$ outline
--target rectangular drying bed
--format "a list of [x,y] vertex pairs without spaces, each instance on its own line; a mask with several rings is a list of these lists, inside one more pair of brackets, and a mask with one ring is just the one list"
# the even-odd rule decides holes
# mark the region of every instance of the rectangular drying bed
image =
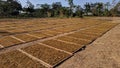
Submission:
[[3,68],[47,68],[44,66],[39,62],[35,60],[33,60],[24,54],[16,50],[14,51],[9,52],[1,54],[0,55],[0,67]]
[[42,43],[47,45],[50,46],[63,50],[67,51],[68,52],[73,53],[77,50],[78,50],[83,46],[81,44],[77,45],[73,44],[60,41],[53,39],[45,41],[42,42]]
[[[56,38],[63,41],[71,42],[70,43],[72,42],[73,43],[79,44],[77,45],[85,45],[91,42],[90,40],[85,40],[77,38],[75,38],[68,36],[63,36],[61,37]],[[84,46],[80,46],[82,47]]]
[[0,38],[0,45],[4,46],[5,47],[15,45],[22,43],[22,42],[10,36],[8,36]]
[[50,37],[50,36],[43,33],[39,31],[35,32],[29,32],[28,34],[38,37],[40,39]]
[[77,32],[72,34],[66,35],[69,36],[82,39],[88,40],[92,40],[91,41],[97,38],[95,37],[97,36],[88,35],[82,34]]
[[60,34],[62,33],[56,31],[50,30],[45,30],[41,31],[41,32],[48,35],[53,36]]
[[29,42],[39,39],[36,37],[25,34],[17,34],[19,35],[14,35],[14,37],[15,37],[26,42]]
[[62,60],[70,56],[69,54],[65,53],[55,49],[47,47],[41,44],[35,44],[33,45],[22,49],[22,50],[32,55],[33,56],[34,56],[43,61],[53,66],[54,65],[55,65],[61,61]]

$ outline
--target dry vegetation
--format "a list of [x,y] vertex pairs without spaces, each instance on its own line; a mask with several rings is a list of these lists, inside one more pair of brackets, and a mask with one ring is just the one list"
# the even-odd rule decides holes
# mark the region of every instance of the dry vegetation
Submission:
[[17,34],[19,35],[15,35],[15,37],[20,39],[26,42],[28,42],[33,41],[38,39],[38,38],[31,36],[30,36],[26,34]]
[[[0,24],[0,45],[5,46],[2,48],[7,47],[12,49],[13,45],[14,45],[17,47],[14,49],[18,49],[17,46],[21,44],[24,44],[35,41],[39,41],[35,44],[27,47],[23,45],[21,49],[31,55],[53,66],[59,63],[66,58],[67,58],[73,54],[78,50],[90,43],[92,41],[96,39],[112,28],[118,24],[112,23],[111,23],[108,21],[100,20],[82,19],[77,18],[65,19],[55,19],[51,18],[52,19],[40,19],[22,20],[16,20],[8,22],[4,21],[1,21]],[[44,66],[38,61],[33,60],[31,59],[26,55],[18,51],[14,51],[10,50],[10,52],[4,54],[0,54],[0,66],[4,68],[6,67],[11,68],[33,68],[44,68]],[[41,45],[39,44],[38,43],[42,43]],[[43,40],[45,41],[40,41]],[[68,54],[69,53],[71,54]]]
[[94,40],[96,38],[94,36],[90,36],[83,34],[79,33],[75,33],[73,34],[67,35],[70,36],[77,38],[80,38],[88,40]]
[[80,44],[78,45],[73,44],[69,43],[62,42],[57,40],[51,39],[53,40],[50,40],[42,42],[42,43],[56,48],[67,51],[72,53],[81,48],[81,45]]
[[43,30],[45,31],[41,31],[42,33],[52,36],[54,36],[62,33],[52,30]]
[[59,62],[63,59],[64,59],[70,56],[69,54],[62,52],[59,51],[45,46],[44,45],[36,44],[34,45],[23,49],[23,50],[32,55],[48,63],[49,64],[54,65]]
[[9,37],[6,37],[0,38],[0,43],[2,46],[6,46],[5,47],[14,45],[22,43],[22,42],[18,40],[8,36]]
[[28,34],[38,37],[40,39],[50,37],[49,35],[44,34],[41,32],[32,32],[28,33]]
[[34,60],[33,60],[27,56],[16,50],[17,51],[14,51],[3,54],[0,55],[0,67],[3,68],[45,68],[45,66],[44,66],[40,63]]
[[73,38],[69,36],[63,36],[58,38],[56,38],[64,41],[71,42],[76,43],[77,44],[82,46],[80,47],[82,47],[92,41],[88,40],[86,40],[77,38]]

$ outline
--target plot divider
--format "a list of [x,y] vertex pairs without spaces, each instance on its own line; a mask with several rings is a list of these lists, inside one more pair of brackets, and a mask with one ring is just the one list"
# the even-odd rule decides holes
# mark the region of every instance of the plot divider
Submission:
[[4,46],[3,47],[0,43],[0,47],[3,48]]
[[40,37],[33,35],[27,33],[26,35],[28,35],[33,37],[40,38]]
[[22,42],[26,42],[14,36],[10,36],[13,38]]

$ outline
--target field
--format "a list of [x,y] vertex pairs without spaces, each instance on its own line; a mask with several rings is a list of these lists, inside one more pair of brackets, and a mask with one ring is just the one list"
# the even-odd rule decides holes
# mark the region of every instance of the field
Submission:
[[112,21],[105,20],[101,20],[89,18],[82,19],[78,18],[61,19],[55,18],[47,18],[45,19],[33,19],[27,20],[29,19],[24,20],[24,19],[19,20],[15,19],[7,21],[0,21],[0,61],[0,67],[5,68],[48,68],[55,67],[61,63],[68,59],[76,53],[76,52],[81,50],[89,44],[93,42],[95,40],[100,37],[108,31],[117,25],[119,24],[115,23],[110,22]]
[[67,51],[72,53],[76,50],[80,48],[82,46],[80,44],[78,45],[73,44],[69,43],[67,43],[60,41],[52,39],[53,40],[49,40],[42,42],[42,43],[56,48]]
[[14,35],[14,37],[15,37],[22,40],[26,42],[28,42],[33,41],[38,39],[36,37],[25,34],[17,34],[19,35]]
[[37,44],[24,48],[23,49],[23,50],[32,55],[42,60],[51,65],[54,65],[63,59],[70,56],[69,54],[63,52],[50,48],[43,45]]
[[42,68],[46,67],[41,64],[41,63],[34,60],[30,58],[24,54],[16,50],[17,51],[13,51],[3,54],[0,55],[0,67],[3,68],[33,68],[34,67],[38,68]]
[[85,45],[89,43],[90,42],[92,41],[88,40],[87,40],[76,38],[68,36],[61,36],[63,37],[58,37],[57,39],[69,42],[71,42],[75,43],[79,45],[82,44],[80,45]]
[[7,37],[3,37],[0,39],[0,43],[1,45],[6,47],[9,46],[18,44],[22,43],[22,42],[9,36]]

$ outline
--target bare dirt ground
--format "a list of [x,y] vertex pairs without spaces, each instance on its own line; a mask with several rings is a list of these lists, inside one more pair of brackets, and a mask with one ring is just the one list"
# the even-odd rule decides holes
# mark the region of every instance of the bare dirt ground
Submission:
[[[120,24],[116,26],[116,27],[112,29],[104,35],[103,36],[99,38],[91,44],[86,47],[86,49],[77,53],[72,57],[63,63],[59,66],[57,67],[60,68],[120,68]],[[114,23],[120,23],[120,18],[105,18],[109,20],[112,19]]]

